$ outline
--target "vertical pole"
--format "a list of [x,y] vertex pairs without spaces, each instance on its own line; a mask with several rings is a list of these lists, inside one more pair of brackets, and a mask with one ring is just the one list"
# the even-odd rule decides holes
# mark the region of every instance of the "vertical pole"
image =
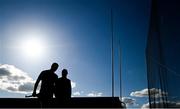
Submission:
[[120,87],[119,91],[120,95],[120,100],[122,100],[122,52],[120,44],[120,40],[119,42],[119,86],[120,84],[119,89]]
[[112,46],[111,51],[112,49],[111,54],[112,52],[111,56],[112,60],[111,58],[112,64],[111,68],[112,66],[112,97],[114,97],[114,30],[113,25],[114,27],[113,22],[113,11],[111,7],[111,39],[112,37],[111,42],[112,40],[111,45],[112,43],[111,48]]

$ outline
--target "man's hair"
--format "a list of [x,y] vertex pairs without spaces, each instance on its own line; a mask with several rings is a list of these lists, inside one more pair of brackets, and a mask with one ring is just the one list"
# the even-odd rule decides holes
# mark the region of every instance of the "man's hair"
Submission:
[[54,63],[51,65],[51,69],[56,70],[57,70],[57,69],[59,65],[56,63]]
[[63,69],[62,72],[62,76],[67,76],[68,72],[67,69]]

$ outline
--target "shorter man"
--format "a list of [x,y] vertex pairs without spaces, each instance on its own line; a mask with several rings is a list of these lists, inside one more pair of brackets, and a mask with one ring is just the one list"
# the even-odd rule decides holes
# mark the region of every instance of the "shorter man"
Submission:
[[71,97],[71,89],[72,91],[71,86],[71,81],[67,78],[68,72],[66,69],[63,69],[62,72],[62,77],[58,79],[55,83],[55,96],[59,102],[64,103],[68,103]]

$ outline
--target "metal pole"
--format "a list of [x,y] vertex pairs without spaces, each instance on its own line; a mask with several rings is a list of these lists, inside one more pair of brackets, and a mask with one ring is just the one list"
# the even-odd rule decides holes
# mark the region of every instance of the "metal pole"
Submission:
[[111,51],[112,49],[111,53],[113,54],[111,56],[112,60],[111,58],[112,64],[112,97],[114,97],[114,30],[113,25],[114,27],[113,22],[113,11],[111,7],[111,39],[112,37],[111,42],[112,40],[111,45],[112,43],[111,48],[112,46]]
[[122,100],[122,52],[120,44],[120,40],[119,42],[119,80],[120,88],[119,86],[120,90],[119,88],[120,96],[120,100]]

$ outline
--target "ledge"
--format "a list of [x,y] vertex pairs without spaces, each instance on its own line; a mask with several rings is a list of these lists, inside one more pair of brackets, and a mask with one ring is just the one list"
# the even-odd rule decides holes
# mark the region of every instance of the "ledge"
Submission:
[[[50,108],[123,108],[122,103],[119,99],[118,97],[75,97],[71,99],[70,103],[66,104],[64,104],[57,102],[58,101],[54,98],[48,101],[49,105],[47,106]],[[39,100],[36,98],[0,98],[0,108],[40,108],[42,107]]]

